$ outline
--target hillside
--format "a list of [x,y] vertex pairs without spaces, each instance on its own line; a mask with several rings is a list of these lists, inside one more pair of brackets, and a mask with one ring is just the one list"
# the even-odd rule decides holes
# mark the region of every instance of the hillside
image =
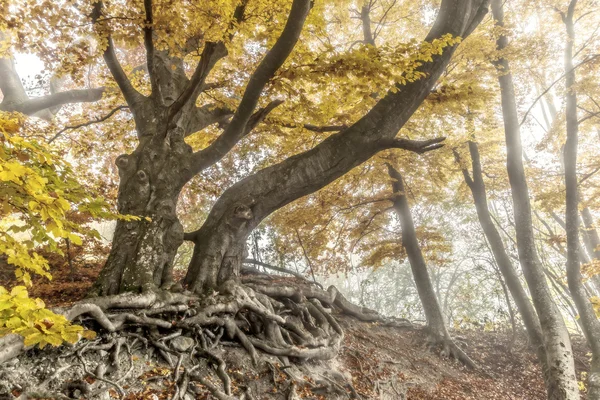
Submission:
[[[439,356],[436,349],[429,349],[421,325],[396,327],[358,321],[352,317],[336,313],[336,317],[345,333],[339,356],[333,360],[293,363],[290,368],[283,367],[279,359],[262,355],[258,367],[254,367],[246,351],[236,342],[223,338],[211,351],[223,360],[231,380],[232,396],[218,398],[275,399],[342,399],[347,398],[386,399],[545,399],[545,391],[535,356],[528,348],[522,334],[512,344],[510,332],[463,331],[454,333],[466,346],[466,351],[480,367],[480,371],[470,371],[456,362]],[[66,347],[29,351],[17,359],[8,362],[0,368],[2,399],[16,398],[25,393],[34,398],[31,388],[38,387],[37,398],[59,398],[58,393],[70,393],[75,398],[172,399],[176,391],[174,371],[159,355],[147,350],[136,338],[126,339],[127,347],[118,355],[120,368],[117,381],[99,380],[95,365],[108,356],[107,345],[114,337],[102,333],[94,342],[77,344],[74,348]],[[44,297],[51,306],[64,306],[81,298],[95,277],[98,268],[83,268],[72,280],[66,271],[56,271],[52,285],[36,284],[34,295]],[[206,362],[198,364],[197,371],[218,387],[221,383],[214,369]],[[575,338],[577,368],[587,366],[586,352],[581,341]],[[203,385],[198,385],[195,399],[213,398]],[[85,374],[80,366],[84,359],[89,373]],[[123,390],[123,396],[119,395],[117,387]],[[288,278],[275,277],[279,282]],[[185,399],[194,398],[189,393]]]

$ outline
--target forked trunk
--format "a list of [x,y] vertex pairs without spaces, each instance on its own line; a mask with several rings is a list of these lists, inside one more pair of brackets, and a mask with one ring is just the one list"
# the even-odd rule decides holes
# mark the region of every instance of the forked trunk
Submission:
[[[186,235],[186,239],[193,241],[196,247],[184,282],[195,291],[200,292],[215,289],[218,282],[234,278],[239,267],[246,237],[262,220],[275,211],[295,200],[320,189],[367,160],[381,150],[392,148],[398,148],[421,153],[438,148],[443,138],[419,141],[395,138],[398,132],[422,103],[447,65],[455,49],[455,45],[446,48],[418,69],[425,75],[420,79],[397,87],[401,90],[390,91],[364,116],[348,128],[330,136],[312,149],[289,158],[282,162],[259,171],[234,185],[223,193],[211,211],[204,225],[196,232]],[[456,1],[444,0],[434,24],[426,40],[431,41],[447,34],[466,38],[480,22],[487,11],[487,0],[468,0]]]

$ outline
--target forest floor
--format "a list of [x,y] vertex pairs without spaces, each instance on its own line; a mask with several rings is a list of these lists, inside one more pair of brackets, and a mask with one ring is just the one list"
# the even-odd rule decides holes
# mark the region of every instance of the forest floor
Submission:
[[[513,343],[511,332],[462,331],[453,333],[466,345],[465,352],[480,366],[480,371],[471,371],[453,360],[443,358],[427,347],[424,333],[420,327],[404,328],[383,326],[377,323],[364,323],[345,315],[336,315],[345,333],[343,345],[337,358],[329,361],[311,361],[288,368],[282,367],[277,358],[263,355],[259,367],[254,367],[244,350],[237,343],[224,341],[216,350],[227,364],[234,395],[243,393],[243,388],[250,388],[256,399],[287,399],[292,385],[290,375],[296,378],[296,392],[300,398],[321,400],[351,398],[353,394],[337,382],[340,377],[352,383],[358,398],[375,399],[545,399],[545,391],[535,356],[528,348],[523,335],[518,335]],[[57,349],[31,350],[14,361],[0,368],[0,379],[10,383],[0,390],[0,399],[17,398],[23,390],[23,380],[36,379],[50,387],[68,384],[69,379],[75,379],[75,368],[60,374],[61,366],[66,367],[60,359],[69,349],[62,347]],[[120,382],[125,396],[120,396],[115,389],[107,389],[98,399],[123,398],[127,400],[154,400],[171,399],[175,390],[172,368],[155,356],[133,352],[128,377]],[[76,275],[71,278],[67,270],[53,270],[54,279],[50,282],[36,282],[29,295],[42,298],[49,307],[68,305],[83,298],[98,272],[99,267],[79,268]],[[587,351],[580,338],[574,338],[576,366],[580,377],[588,365]],[[196,399],[213,399],[208,391],[203,391],[200,384]],[[12,283],[0,278],[0,285],[10,287]],[[88,376],[85,381],[93,385],[94,379]],[[339,389],[337,394],[331,391],[331,387]],[[327,394],[319,390],[328,387]]]

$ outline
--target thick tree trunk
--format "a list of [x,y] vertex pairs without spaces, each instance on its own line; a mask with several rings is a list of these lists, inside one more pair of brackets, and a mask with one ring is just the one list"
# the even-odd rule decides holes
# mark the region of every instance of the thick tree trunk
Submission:
[[515,270],[499,233],[493,221],[488,207],[486,191],[481,164],[480,156],[477,144],[472,141],[468,142],[472,163],[472,179],[467,170],[463,169],[463,174],[466,182],[472,193],[479,221],[485,236],[490,245],[496,263],[521,315],[531,342],[539,359],[545,378],[547,377],[548,368],[540,323],[534,308]]
[[[389,148],[401,148],[421,153],[439,147],[440,139],[419,142],[395,138],[398,132],[427,96],[453,54],[455,45],[445,49],[443,53],[421,67],[424,78],[398,87],[399,91],[389,93],[374,106],[372,110],[350,127],[329,137],[312,149],[251,175],[225,191],[214,206],[201,229],[185,236],[187,240],[194,241],[196,247],[184,282],[195,291],[201,292],[215,289],[219,282],[234,278],[240,267],[246,237],[265,218],[276,210],[303,196],[315,192],[367,160],[379,151]],[[487,11],[487,0],[444,0],[435,23],[426,40],[430,41],[446,34],[465,38],[475,29]]]
[[[500,85],[507,151],[507,168],[511,187],[518,252],[521,265],[532,296],[533,302],[540,320],[549,370],[547,384],[548,398],[552,400],[567,399],[579,399],[579,391],[575,374],[574,363],[570,338],[561,314],[555,303],[547,283],[543,269],[537,254],[534,240],[529,193],[522,159],[523,155],[513,82],[508,60],[501,57],[494,63],[499,73],[498,79]],[[498,25],[503,26],[503,13],[501,0],[492,0],[493,17]],[[497,42],[498,49],[503,50],[508,46],[507,36],[501,35]]]
[[566,124],[567,138],[564,149],[565,186],[566,192],[566,214],[565,218],[567,239],[567,273],[568,285],[580,318],[582,329],[592,352],[592,358],[588,381],[588,398],[594,400],[600,399],[600,322],[596,316],[593,306],[589,300],[582,282],[580,255],[581,250],[579,232],[579,193],[577,173],[578,133],[577,104],[577,94],[575,88],[575,72],[573,67],[574,11],[577,0],[572,0],[569,5],[567,13],[562,15],[567,31],[567,42],[565,47],[566,95]]
[[439,340],[450,340],[450,336],[447,330],[444,317],[428,271],[426,262],[423,255],[418,241],[414,224],[404,187],[403,179],[400,173],[392,166],[388,164],[388,172],[391,179],[393,180],[392,185],[394,195],[393,200],[393,206],[401,222],[402,236],[402,245],[406,251],[417,291],[426,317],[428,332]]
[[177,250],[183,241],[183,228],[176,215],[177,198],[185,182],[182,178],[189,169],[189,160],[192,153],[191,149],[183,140],[183,130],[179,128],[172,128],[163,139],[158,135],[148,136],[132,154],[118,156],[116,163],[119,169],[120,183],[118,198],[118,211],[123,214],[141,217],[140,220],[118,221],[109,258],[93,289],[94,293],[100,295],[110,295],[128,291],[141,291],[170,286],[172,282],[171,272],[173,260]]

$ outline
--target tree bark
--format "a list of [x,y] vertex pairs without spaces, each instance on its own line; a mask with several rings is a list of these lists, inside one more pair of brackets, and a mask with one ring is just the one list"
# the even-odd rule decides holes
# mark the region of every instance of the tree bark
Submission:
[[545,381],[548,373],[548,368],[541,327],[538,317],[532,305],[506,250],[501,236],[493,222],[488,204],[479,151],[477,144],[473,140],[468,143],[472,166],[472,178],[466,169],[462,169],[464,179],[471,191],[481,227],[489,244],[495,260],[513,299],[522,317],[532,345],[535,350],[543,372]]
[[[426,97],[449,61],[456,46],[449,46],[438,56],[420,68],[426,77],[399,87],[399,91],[389,93],[375,105],[373,109],[351,126],[329,137],[309,151],[291,157],[278,164],[265,168],[237,183],[223,193],[214,206],[202,227],[197,231],[185,236],[196,244],[184,283],[197,292],[212,291],[223,281],[235,277],[240,265],[236,263],[244,259],[243,250],[246,238],[261,221],[276,210],[303,196],[315,192],[367,160],[379,151],[390,148],[400,148],[422,153],[439,147],[443,138],[421,141],[394,138],[398,132]],[[446,34],[465,38],[474,30],[487,11],[487,0],[444,0],[435,23],[426,40],[430,41]],[[220,273],[222,268],[230,273]]]
[[565,186],[566,192],[566,212],[565,219],[567,239],[567,276],[569,289],[580,317],[582,329],[592,352],[592,359],[588,379],[588,398],[595,400],[600,399],[600,323],[589,300],[582,282],[580,255],[581,248],[580,244],[579,229],[580,218],[579,213],[579,193],[577,173],[578,133],[576,79],[573,64],[574,22],[574,12],[577,0],[571,0],[566,14],[561,14],[566,27],[567,35],[567,42],[565,48],[566,112],[566,128],[567,138],[564,147]]
[[[547,392],[549,400],[568,399],[579,399],[579,391],[575,374],[574,363],[570,338],[561,314],[554,301],[535,247],[529,193],[522,159],[523,154],[513,81],[508,60],[501,56],[494,64],[498,71],[507,150],[507,167],[512,194],[515,225],[519,258],[541,325],[548,366]],[[493,17],[497,25],[504,26],[504,18],[501,0],[492,0]],[[508,46],[508,38],[504,35],[500,35],[497,41],[497,47],[500,52]]]
[[600,238],[597,231],[595,226],[593,217],[589,208],[586,207],[581,210],[581,215],[584,228],[582,231],[583,240],[589,256],[597,260],[600,260]]

